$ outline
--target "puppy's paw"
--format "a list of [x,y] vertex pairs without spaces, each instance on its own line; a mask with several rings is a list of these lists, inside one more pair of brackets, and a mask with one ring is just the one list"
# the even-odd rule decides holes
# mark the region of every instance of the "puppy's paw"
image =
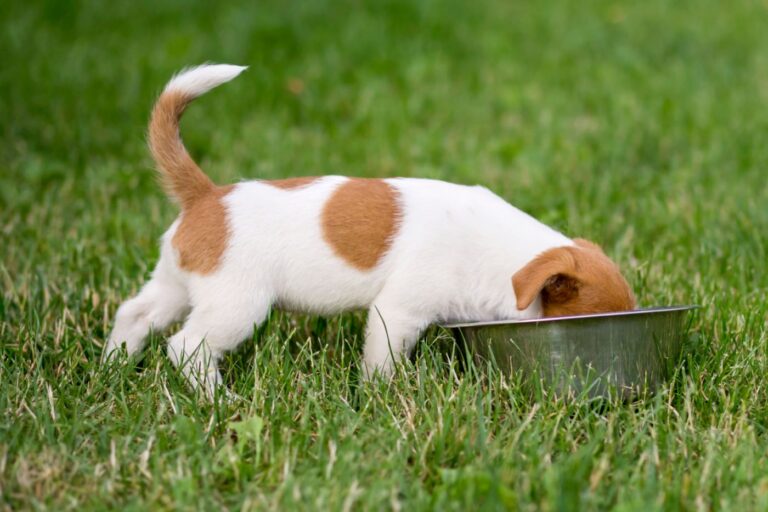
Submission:
[[125,343],[118,343],[110,338],[105,345],[101,355],[100,364],[105,365],[127,356],[127,352]]

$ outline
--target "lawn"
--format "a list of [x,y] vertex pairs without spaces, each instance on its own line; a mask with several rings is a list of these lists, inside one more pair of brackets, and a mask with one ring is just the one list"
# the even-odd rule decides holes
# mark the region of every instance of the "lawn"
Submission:
[[[755,1],[527,1],[223,2],[156,0],[149,2],[7,2],[0,7],[0,277],[0,509],[182,509],[451,510],[484,509],[535,510],[768,510],[768,271],[768,3]],[[595,239],[624,267],[642,305],[699,303],[677,376],[658,393],[629,403],[564,400],[503,375],[492,365],[464,364],[447,332],[431,328],[391,384],[362,385],[359,365],[364,314],[351,313],[325,319],[276,313],[224,363],[225,379],[242,400],[209,404],[197,400],[165,357],[163,336],[155,335],[138,363],[99,367],[101,348],[119,302],[137,291],[158,257],[157,240],[178,212],[157,186],[144,137],[152,101],[175,70],[204,61],[250,65],[248,72],[195,103],[183,121],[183,134],[190,151],[215,182],[333,173],[361,176],[419,176],[487,186],[517,206],[570,235]]]

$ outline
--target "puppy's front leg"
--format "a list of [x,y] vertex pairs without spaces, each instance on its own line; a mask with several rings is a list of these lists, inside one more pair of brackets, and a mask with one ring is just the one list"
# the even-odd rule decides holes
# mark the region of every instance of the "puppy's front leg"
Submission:
[[368,381],[377,373],[383,377],[390,377],[393,372],[395,362],[401,357],[409,355],[415,344],[420,334],[429,322],[397,306],[389,305],[387,303],[377,302],[370,309],[368,315],[363,361],[363,376]]

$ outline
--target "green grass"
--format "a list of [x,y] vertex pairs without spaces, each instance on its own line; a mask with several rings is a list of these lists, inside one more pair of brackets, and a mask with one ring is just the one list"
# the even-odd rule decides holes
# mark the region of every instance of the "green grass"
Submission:
[[[768,334],[766,296],[768,289],[768,7],[758,1],[545,2],[278,2],[24,2],[10,0],[0,7],[0,380],[0,509],[198,508],[359,510],[477,509],[759,510],[768,508]],[[204,169],[218,182],[327,173],[367,176],[416,176],[482,184],[565,233],[595,239],[623,265],[642,304],[700,303],[688,350],[677,377],[656,396],[599,407],[583,398],[567,402],[528,389],[489,366],[462,366],[446,333],[432,329],[390,385],[360,386],[358,362],[364,317],[356,313],[325,319],[276,314],[224,364],[228,385],[245,399],[211,405],[197,401],[165,358],[163,338],[155,335],[139,363],[100,369],[98,360],[115,308],[144,282],[157,257],[157,239],[177,213],[156,185],[143,134],[154,96],[175,70],[204,60],[250,65],[250,71],[196,103],[184,119],[184,139]]]

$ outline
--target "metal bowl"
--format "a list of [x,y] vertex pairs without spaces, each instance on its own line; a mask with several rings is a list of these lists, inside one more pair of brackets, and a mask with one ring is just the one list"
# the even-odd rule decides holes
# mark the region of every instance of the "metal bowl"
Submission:
[[634,310],[626,312],[513,321],[504,321],[447,325],[453,332],[456,339],[464,341],[468,351],[477,362],[492,360],[505,372],[521,372],[527,379],[538,378],[559,395],[586,394],[591,397],[619,395],[629,398],[643,392],[653,392],[670,377],[680,359],[684,339],[688,325],[686,321],[689,312],[699,306],[673,306]]

